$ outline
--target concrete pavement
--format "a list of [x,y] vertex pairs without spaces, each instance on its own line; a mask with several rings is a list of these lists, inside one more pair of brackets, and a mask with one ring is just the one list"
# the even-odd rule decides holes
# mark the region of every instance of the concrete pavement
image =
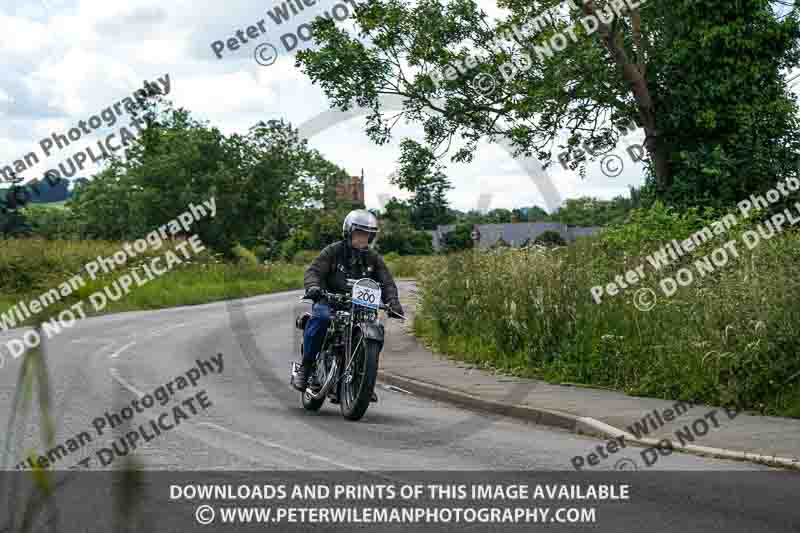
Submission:
[[[621,438],[630,443],[651,447],[660,442],[660,446],[651,452],[639,452],[638,467],[647,467],[657,451],[664,456],[672,450],[729,459],[734,459],[800,469],[800,420],[729,411],[722,408],[649,398],[628,396],[622,393],[600,389],[549,384],[543,381],[505,376],[432,353],[407,332],[414,315],[415,295],[413,282],[403,280],[400,285],[404,307],[410,320],[404,325],[392,320],[388,326],[394,343],[381,355],[380,378],[387,383],[426,397],[458,404],[465,407],[501,414],[604,438]],[[602,457],[586,458],[580,468],[592,468],[590,461],[604,462]]]

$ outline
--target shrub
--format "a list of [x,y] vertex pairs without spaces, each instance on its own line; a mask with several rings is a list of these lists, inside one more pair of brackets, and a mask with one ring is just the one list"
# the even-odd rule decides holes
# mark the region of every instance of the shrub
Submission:
[[[415,330],[441,350],[519,374],[612,387],[630,393],[718,405],[732,404],[766,413],[800,417],[800,360],[796,355],[800,331],[800,234],[787,230],[749,250],[738,238],[751,222],[742,222],[696,252],[656,271],[643,257],[673,239],[684,241],[709,221],[708,212],[689,211],[680,214],[659,206],[633,214],[630,223],[561,248],[501,249],[482,254],[464,252],[452,255],[418,275],[420,302]],[[694,262],[732,238],[738,241],[739,258],[701,277],[667,298],[658,281],[682,268],[694,269]],[[646,267],[644,280],[615,296],[604,296],[600,304],[594,302],[590,290],[643,263]],[[633,301],[638,289],[650,288],[657,296],[657,305],[648,311],[637,310]]]
[[534,239],[533,243],[545,246],[565,246],[566,242],[561,236],[559,232],[552,230],[546,230],[540,234]]
[[444,235],[442,245],[443,251],[448,252],[458,251],[468,249],[473,247],[472,230],[474,225],[467,223],[459,224],[454,228],[454,230]]
[[291,261],[292,264],[300,266],[307,266],[311,264],[321,252],[320,250],[303,250],[296,253],[293,257]]
[[58,206],[52,206],[44,204],[30,204],[22,211],[31,228],[33,234],[48,239],[80,239],[80,226],[78,218],[72,210],[66,207]]
[[407,224],[393,223],[386,223],[379,234],[376,244],[377,251],[382,254],[387,254],[393,252],[399,255],[428,255],[433,253],[432,240],[431,234],[425,231],[416,230]]
[[291,261],[292,259],[299,251],[304,250],[311,249],[313,246],[311,235],[308,231],[300,229],[300,230],[295,231],[291,237],[280,244],[279,251],[280,259]]
[[259,260],[254,253],[238,243],[231,249],[236,259],[237,263],[244,265],[255,266],[260,265]]

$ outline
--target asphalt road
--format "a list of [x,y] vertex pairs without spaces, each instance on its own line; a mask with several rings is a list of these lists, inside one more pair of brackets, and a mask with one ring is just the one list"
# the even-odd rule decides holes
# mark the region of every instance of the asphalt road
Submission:
[[[359,423],[343,420],[337,406],[326,404],[317,414],[303,411],[298,394],[288,386],[289,365],[295,355],[299,332],[294,329],[294,315],[309,305],[299,303],[300,291],[228,302],[148,312],[136,312],[89,319],[49,340],[46,349],[54,402],[55,440],[68,450],[53,466],[61,470],[82,463],[91,471],[103,468],[97,450],[111,447],[112,442],[162,413],[169,427],[145,443],[140,432],[134,456],[145,469],[179,471],[386,471],[450,471],[494,471],[537,473],[574,483],[582,479],[601,481],[602,474],[594,473],[583,478],[572,470],[570,458],[590,452],[600,441],[552,428],[471,412],[387,388],[378,389],[379,400]],[[800,514],[796,505],[800,476],[755,465],[676,454],[663,458],[647,473],[613,472],[615,461],[608,461],[608,479],[633,479],[637,499],[622,510],[600,518],[594,527],[607,532],[640,526],[656,531],[800,531]],[[111,431],[107,418],[102,436],[97,435],[98,420],[169,383],[173,385],[174,402],[145,409]],[[4,434],[13,455],[4,463],[10,469],[25,458],[22,450],[40,449],[41,425],[35,415],[25,423],[12,424],[16,434]],[[10,416],[21,361],[7,358],[0,372],[0,420],[4,428]],[[223,370],[197,374],[196,385],[179,389],[178,376],[186,376],[201,358],[211,369],[216,354],[222,354]],[[170,410],[176,401],[195,396],[194,402],[180,404],[185,416],[180,419]],[[76,442],[83,431],[93,439],[70,452],[69,438]],[[107,469],[124,464],[120,452],[111,459],[106,452]],[[0,344],[11,338],[8,333],[0,336]]]

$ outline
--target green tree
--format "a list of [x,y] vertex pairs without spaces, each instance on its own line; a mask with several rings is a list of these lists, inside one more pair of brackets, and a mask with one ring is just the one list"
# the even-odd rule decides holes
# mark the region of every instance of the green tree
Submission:
[[290,229],[308,224],[308,211],[317,208],[323,201],[325,184],[342,171],[324,159],[318,151],[310,149],[292,126],[281,121],[259,122],[244,135],[225,136],[217,129],[193,119],[188,111],[163,104],[153,115],[141,137],[128,148],[125,160],[116,159],[86,185],[77,188],[70,205],[80,215],[85,236],[106,239],[129,239],[139,237],[168,221],[187,208],[189,203],[198,204],[214,196],[217,208],[216,218],[206,217],[191,227],[206,244],[231,256],[233,247],[239,244],[250,249],[260,247],[271,257],[280,253],[280,243],[290,237]]
[[452,188],[446,176],[438,170],[422,184],[418,186],[411,202],[411,209],[410,218],[413,225],[417,230],[433,230],[439,225],[448,224],[452,219],[449,213],[449,203],[446,197],[446,192]]
[[405,223],[399,222],[387,222],[381,229],[376,245],[380,254],[396,253],[400,255],[428,255],[433,253],[432,240],[431,234],[426,231],[417,230]]
[[521,222],[531,222],[548,220],[549,214],[544,210],[537,206],[528,207],[515,209],[512,210],[512,216],[516,217]]
[[557,231],[550,230],[546,230],[537,236],[534,240],[534,244],[538,244],[546,246],[562,246],[567,245],[565,241]]
[[[778,21],[768,0],[650,0],[618,17],[593,18],[597,25],[580,23],[587,18],[612,13],[610,0],[582,0],[576,8],[559,9],[562,0],[497,0],[507,14],[495,22],[471,0],[421,0],[412,4],[399,0],[374,0],[356,9],[357,37],[326,19],[318,19],[312,26],[319,49],[298,52],[297,62],[315,83],[320,83],[335,107],[345,110],[355,104],[370,108],[366,131],[375,142],[385,144],[401,118],[423,125],[427,146],[418,148],[420,156],[406,158],[410,167],[429,157],[422,151],[447,153],[451,145],[458,146],[451,160],[469,163],[480,140],[506,138],[519,154],[534,155],[548,162],[564,129],[570,155],[584,142],[601,149],[616,145],[619,129],[634,121],[645,130],[648,180],[655,194],[674,203],[730,203],[775,181],[776,176],[795,171],[791,154],[798,150],[796,107],[780,71],[798,62],[799,19],[794,15]],[[393,94],[403,99],[403,112],[385,116],[380,97]],[[569,28],[575,36],[562,51],[554,52],[548,43]],[[486,58],[460,76],[454,68],[476,54]],[[498,83],[493,92],[484,96],[477,81],[491,75]],[[540,20],[544,26],[538,33],[525,30]],[[585,169],[586,161],[573,161],[573,167]]]
[[483,223],[496,224],[505,224],[513,222],[513,215],[512,211],[504,208],[497,208],[489,211],[486,215]]
[[473,225],[469,223],[462,223],[457,225],[454,229],[444,235],[442,245],[443,251],[450,252],[468,249],[473,247],[472,231]]
[[388,221],[401,223],[410,223],[412,207],[408,201],[400,200],[393,196],[384,206],[382,213],[379,213],[381,219],[388,222]]
[[391,183],[414,194],[413,198],[407,205],[409,209],[408,216],[410,221],[417,230],[433,230],[439,225],[448,224],[452,219],[446,192],[452,188],[448,178],[442,171],[442,166],[437,163],[437,159],[431,150],[410,139],[405,139],[401,144],[401,155],[399,161],[399,170],[391,175]]

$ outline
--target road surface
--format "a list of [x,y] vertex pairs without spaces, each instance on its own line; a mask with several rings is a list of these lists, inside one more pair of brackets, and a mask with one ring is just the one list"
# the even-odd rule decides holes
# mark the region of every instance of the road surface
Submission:
[[[378,389],[379,400],[359,423],[343,420],[337,407],[326,403],[318,414],[303,411],[298,394],[288,386],[288,369],[297,349],[298,333],[294,328],[294,315],[309,305],[299,303],[300,291],[235,301],[155,311],[126,313],[88,319],[47,342],[47,358],[54,399],[55,439],[67,453],[56,454],[53,466],[61,470],[81,464],[87,471],[121,466],[125,435],[144,426],[136,438],[135,458],[148,470],[194,471],[222,470],[239,471],[469,471],[550,472],[550,478],[574,482],[578,479],[570,458],[591,452],[600,441],[552,428],[476,413],[383,387]],[[786,482],[775,482],[775,471],[764,466],[675,454],[660,459],[647,473],[638,472],[639,492],[627,511],[604,516],[594,527],[607,532],[638,526],[655,531],[800,531],[797,474],[778,472]],[[9,469],[25,460],[21,450],[42,449],[38,418],[13,425],[22,440],[8,437],[16,455],[5,460]],[[0,373],[0,417],[5,425],[11,410],[21,360],[7,359]],[[169,383],[170,403],[145,408],[113,429],[114,415]],[[615,475],[631,474],[613,470],[624,453],[600,466]],[[190,396],[194,400],[181,405],[182,417],[169,409]],[[163,413],[160,435],[147,421],[156,419]],[[180,389],[179,375],[196,381]],[[81,435],[91,435],[91,443],[79,440]],[[630,457],[638,456],[640,449],[632,448]],[[98,448],[113,450],[99,455]]]

